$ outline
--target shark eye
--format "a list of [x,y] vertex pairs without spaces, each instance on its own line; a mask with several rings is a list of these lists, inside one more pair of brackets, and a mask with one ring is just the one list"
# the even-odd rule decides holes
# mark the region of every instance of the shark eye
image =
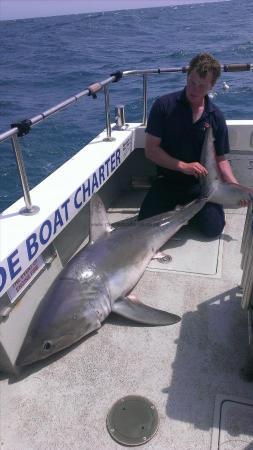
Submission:
[[42,350],[45,352],[49,351],[51,349],[52,345],[53,344],[49,341],[45,341],[43,344],[43,346]]

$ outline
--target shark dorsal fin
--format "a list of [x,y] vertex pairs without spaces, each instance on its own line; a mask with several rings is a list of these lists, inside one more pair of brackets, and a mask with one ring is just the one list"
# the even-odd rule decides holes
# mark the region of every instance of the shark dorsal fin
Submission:
[[94,243],[97,239],[106,234],[112,231],[112,228],[109,222],[104,205],[101,199],[98,194],[94,194],[90,201],[90,231],[89,236],[90,244]]

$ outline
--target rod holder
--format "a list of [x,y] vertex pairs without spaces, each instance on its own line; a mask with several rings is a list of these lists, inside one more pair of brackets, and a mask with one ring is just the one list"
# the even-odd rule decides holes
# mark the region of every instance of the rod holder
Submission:
[[126,125],[125,120],[125,113],[124,106],[123,104],[119,104],[115,106],[115,119],[116,127],[119,129],[124,129]]

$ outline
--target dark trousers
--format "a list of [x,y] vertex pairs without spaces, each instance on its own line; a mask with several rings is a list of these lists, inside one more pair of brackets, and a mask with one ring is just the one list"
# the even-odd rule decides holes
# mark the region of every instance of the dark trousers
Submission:
[[[197,182],[193,184],[185,185],[172,183],[164,177],[158,177],[153,183],[142,204],[140,210],[138,220],[141,220],[173,209],[178,205],[183,205],[192,201],[200,196],[200,186]],[[222,206],[214,203],[208,202],[189,222],[199,231],[207,237],[215,237],[221,234],[225,225],[225,216]]]

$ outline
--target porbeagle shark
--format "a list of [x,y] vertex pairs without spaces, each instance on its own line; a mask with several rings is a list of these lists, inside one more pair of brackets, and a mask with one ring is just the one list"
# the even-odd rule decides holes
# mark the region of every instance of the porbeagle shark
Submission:
[[103,322],[108,316],[112,312],[139,323],[156,326],[172,325],[181,320],[179,316],[149,306],[142,303],[130,300],[127,296],[135,286],[143,274],[150,261],[161,247],[204,206],[207,201],[213,201],[231,206],[238,206],[240,198],[251,200],[252,193],[240,186],[224,183],[219,176],[214,151],[213,133],[211,127],[207,130],[202,152],[201,162],[208,169],[208,174],[202,181],[202,194],[199,198],[188,204],[177,208],[173,211],[168,212],[131,224],[113,229],[109,223],[104,206],[98,195],[94,194],[90,201],[90,243],[73,257],[55,280],[42,300],[33,318],[16,361],[17,365],[26,365],[45,358],[71,345],[90,333],[100,328]]
[[32,320],[16,362],[17,365],[26,365],[45,358],[71,345],[90,333],[100,328],[102,323],[108,316],[112,312],[129,319],[148,325],[169,325],[174,324],[180,320],[179,316],[153,308],[142,303],[131,301],[127,296],[138,282],[150,261],[163,244],[172,236],[198,212],[205,203],[207,199],[199,199],[175,211],[170,212],[112,230],[107,218],[104,206],[99,196],[95,194],[90,201],[90,243],[70,260],[54,282],[42,300]]

